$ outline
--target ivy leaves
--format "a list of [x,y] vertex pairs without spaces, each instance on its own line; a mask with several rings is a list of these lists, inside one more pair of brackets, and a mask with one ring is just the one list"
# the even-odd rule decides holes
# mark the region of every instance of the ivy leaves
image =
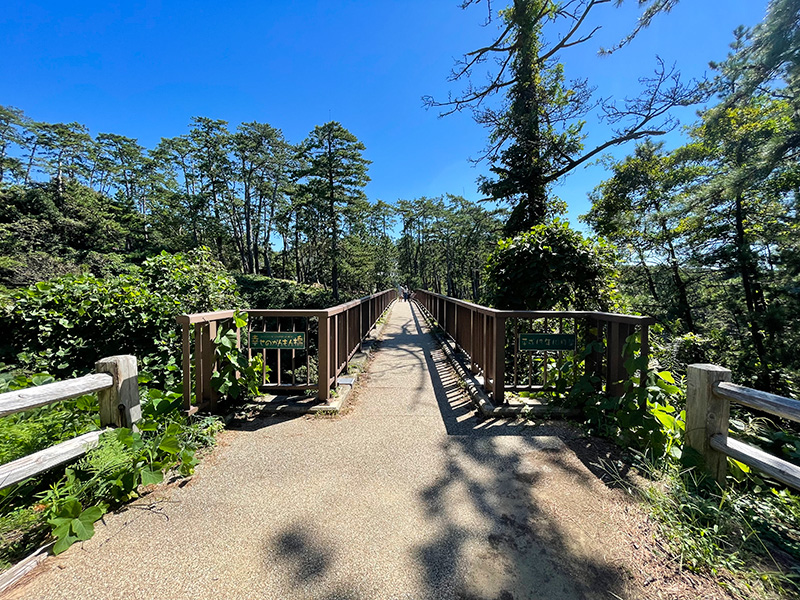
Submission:
[[257,354],[250,360],[247,354],[238,347],[236,329],[247,328],[247,313],[236,311],[233,318],[233,322],[221,325],[214,340],[217,363],[217,371],[212,374],[211,381],[212,387],[221,394],[237,399],[245,395],[254,396],[258,395],[263,372],[269,373],[269,367],[263,364],[261,356]]

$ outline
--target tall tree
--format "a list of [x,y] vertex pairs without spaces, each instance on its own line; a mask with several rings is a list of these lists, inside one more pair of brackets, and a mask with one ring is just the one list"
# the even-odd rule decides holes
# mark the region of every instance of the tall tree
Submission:
[[[611,166],[613,176],[597,187],[592,196],[592,209],[581,218],[590,225],[595,232],[613,242],[645,278],[654,303],[669,304],[668,315],[682,319],[682,329],[688,332],[695,331],[694,319],[688,293],[684,268],[687,263],[685,237],[680,224],[685,213],[680,204],[680,196],[700,175],[700,168],[680,161],[663,152],[663,145],[648,141],[637,146],[633,155]],[[671,275],[672,285],[669,294],[659,294],[653,270],[665,265]]]
[[365,146],[351,133],[338,122],[333,121],[317,127],[312,131],[302,146],[310,165],[303,173],[306,189],[313,200],[326,208],[327,232],[329,236],[331,269],[331,283],[334,299],[339,300],[339,275],[340,263],[339,242],[341,234],[343,211],[346,207],[361,199],[365,199],[363,188],[370,181],[367,173],[369,161],[362,156]]
[[[443,102],[426,97],[426,105],[444,108],[444,114],[471,108],[477,121],[490,128],[489,142],[485,155],[491,162],[492,179],[482,179],[479,187],[489,198],[510,204],[512,208],[506,228],[509,235],[522,232],[563,210],[563,205],[547,196],[553,183],[610,147],[665,132],[675,124],[667,114],[672,107],[696,101],[695,89],[680,83],[679,75],[659,62],[654,78],[648,79],[640,97],[619,104],[609,101],[597,102],[592,99],[592,91],[586,79],[565,83],[563,64],[559,62],[559,55],[570,48],[588,42],[600,27],[589,30],[589,14],[612,0],[513,0],[512,5],[501,11],[500,33],[491,44],[466,54],[451,76],[451,80],[468,80],[467,90],[461,95]],[[584,120],[599,104],[601,117],[613,126],[613,132],[607,140],[591,148],[585,148]],[[637,30],[647,26],[657,12],[669,10],[676,0],[642,0],[643,13]],[[474,67],[490,59],[495,59],[499,65],[487,84],[474,85],[470,80]],[[555,43],[547,43],[543,30],[547,27],[562,32]],[[490,97],[504,93],[505,101],[500,109],[488,107]],[[476,4],[481,0],[465,0],[464,6]]]
[[11,154],[13,146],[22,146],[24,142],[23,127],[27,119],[22,110],[12,107],[0,106],[0,184],[7,180],[9,175],[16,178],[21,174],[22,164],[19,158]]

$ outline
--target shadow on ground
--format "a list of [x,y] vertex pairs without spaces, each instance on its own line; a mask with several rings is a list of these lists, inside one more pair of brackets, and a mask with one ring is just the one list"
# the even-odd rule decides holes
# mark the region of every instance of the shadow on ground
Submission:
[[[430,400],[431,387],[446,432],[435,451],[440,455],[434,475],[407,498],[409,512],[423,514],[426,541],[401,548],[384,547],[380,553],[406,552],[415,575],[398,574],[397,589],[384,589],[376,597],[368,582],[338,580],[341,568],[347,569],[349,549],[328,540],[299,523],[270,535],[265,548],[267,555],[276,556],[298,597],[343,598],[415,598],[479,600],[551,599],[556,600],[631,598],[631,576],[608,556],[598,519],[604,519],[597,496],[604,488],[558,437],[565,429],[552,425],[494,419],[479,420],[459,380],[420,319],[419,309],[411,304],[411,318],[398,330],[385,332],[381,347],[406,354],[401,367],[384,368],[363,388],[363,405],[369,402],[370,383],[388,387],[399,379],[410,392],[407,411],[437,417]],[[417,591],[410,596],[403,587],[411,580]],[[333,592],[324,582],[333,579],[338,581]]]
[[[598,483],[596,478],[560,444],[542,436],[557,436],[564,431],[556,426],[536,425],[528,422],[478,418],[447,359],[428,334],[422,348],[440,412],[448,434],[441,449],[447,458],[447,468],[437,482],[424,490],[421,498],[431,519],[443,531],[437,542],[418,549],[418,561],[425,570],[428,586],[434,594],[453,588],[457,598],[496,598],[505,600],[525,598],[625,598],[629,574],[603,558],[602,540],[575,540],[576,528],[567,531],[558,517],[589,517]],[[476,540],[461,517],[467,511],[476,513],[490,525],[485,539]],[[469,506],[454,506],[448,501],[458,488],[466,489]],[[419,308],[413,307],[412,312],[416,333],[425,333],[419,318]],[[552,510],[554,504],[570,503],[569,510]],[[467,577],[459,572],[459,567],[467,569]]]

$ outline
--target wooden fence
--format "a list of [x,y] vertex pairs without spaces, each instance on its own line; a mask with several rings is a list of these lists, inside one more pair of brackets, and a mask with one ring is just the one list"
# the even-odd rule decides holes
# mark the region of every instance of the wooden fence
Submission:
[[711,364],[692,364],[687,370],[686,430],[685,443],[703,456],[707,469],[720,485],[726,484],[727,456],[757,469],[785,484],[800,490],[800,467],[767,453],[756,447],[728,437],[730,406],[731,402],[800,423],[800,402],[787,398],[748,388],[731,383],[731,370]]
[[[623,381],[627,379],[625,347],[626,339],[638,330],[641,342],[639,353],[643,356],[649,356],[649,326],[656,321],[648,317],[589,311],[522,311],[498,310],[424,290],[415,290],[415,298],[468,358],[470,370],[476,374],[495,404],[505,403],[505,391],[553,391],[556,378],[569,353],[581,352],[590,342],[600,341],[604,350],[587,356],[585,373],[597,376],[598,388],[613,396],[622,394]],[[552,341],[554,350],[532,350],[520,347],[520,341],[538,335],[543,342]],[[572,372],[572,385],[578,375]],[[564,349],[555,348],[563,343]]]
[[0,417],[13,414],[92,393],[98,393],[101,429],[90,432],[0,466],[0,489],[7,487],[84,455],[88,450],[95,446],[106,427],[131,427],[141,419],[138,386],[138,373],[136,357],[127,354],[103,359],[96,363],[96,373],[77,378],[0,394]]
[[[313,390],[320,400],[326,401],[351,359],[383,313],[396,297],[396,291],[391,289],[326,309],[247,309],[248,325],[246,332],[236,330],[238,349],[246,348],[250,357],[260,352],[264,362],[270,369],[269,381],[264,377],[261,388],[264,392],[276,394],[307,393]],[[232,326],[234,310],[179,315],[177,319],[182,328],[183,403],[186,410],[214,410],[220,395],[212,388],[211,378],[217,367],[214,342],[220,327]],[[253,349],[250,344],[251,334],[283,334],[287,337],[303,340],[302,347],[277,349]],[[195,407],[192,406],[192,388],[194,384]]]

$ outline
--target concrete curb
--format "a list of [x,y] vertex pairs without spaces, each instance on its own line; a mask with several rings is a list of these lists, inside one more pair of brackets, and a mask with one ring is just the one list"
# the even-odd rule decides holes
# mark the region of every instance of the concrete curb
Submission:
[[[383,315],[383,321],[372,330],[362,344],[362,349],[354,355],[347,365],[357,367],[354,373],[338,377],[337,381],[336,396],[329,399],[328,403],[305,405],[298,401],[292,401],[286,396],[271,396],[273,400],[267,400],[260,408],[261,414],[288,415],[296,416],[312,414],[336,415],[343,409],[360,373],[374,351],[375,345],[389,320],[395,300],[387,308]],[[262,395],[261,400],[271,397]]]
[[544,405],[507,405],[497,406],[492,403],[489,397],[475,376],[467,369],[459,358],[447,339],[437,331],[438,324],[423,306],[417,302],[416,304],[427,323],[433,336],[460,378],[464,383],[468,392],[480,415],[487,418],[524,418],[530,416],[542,418],[572,418],[580,416],[581,410]]

